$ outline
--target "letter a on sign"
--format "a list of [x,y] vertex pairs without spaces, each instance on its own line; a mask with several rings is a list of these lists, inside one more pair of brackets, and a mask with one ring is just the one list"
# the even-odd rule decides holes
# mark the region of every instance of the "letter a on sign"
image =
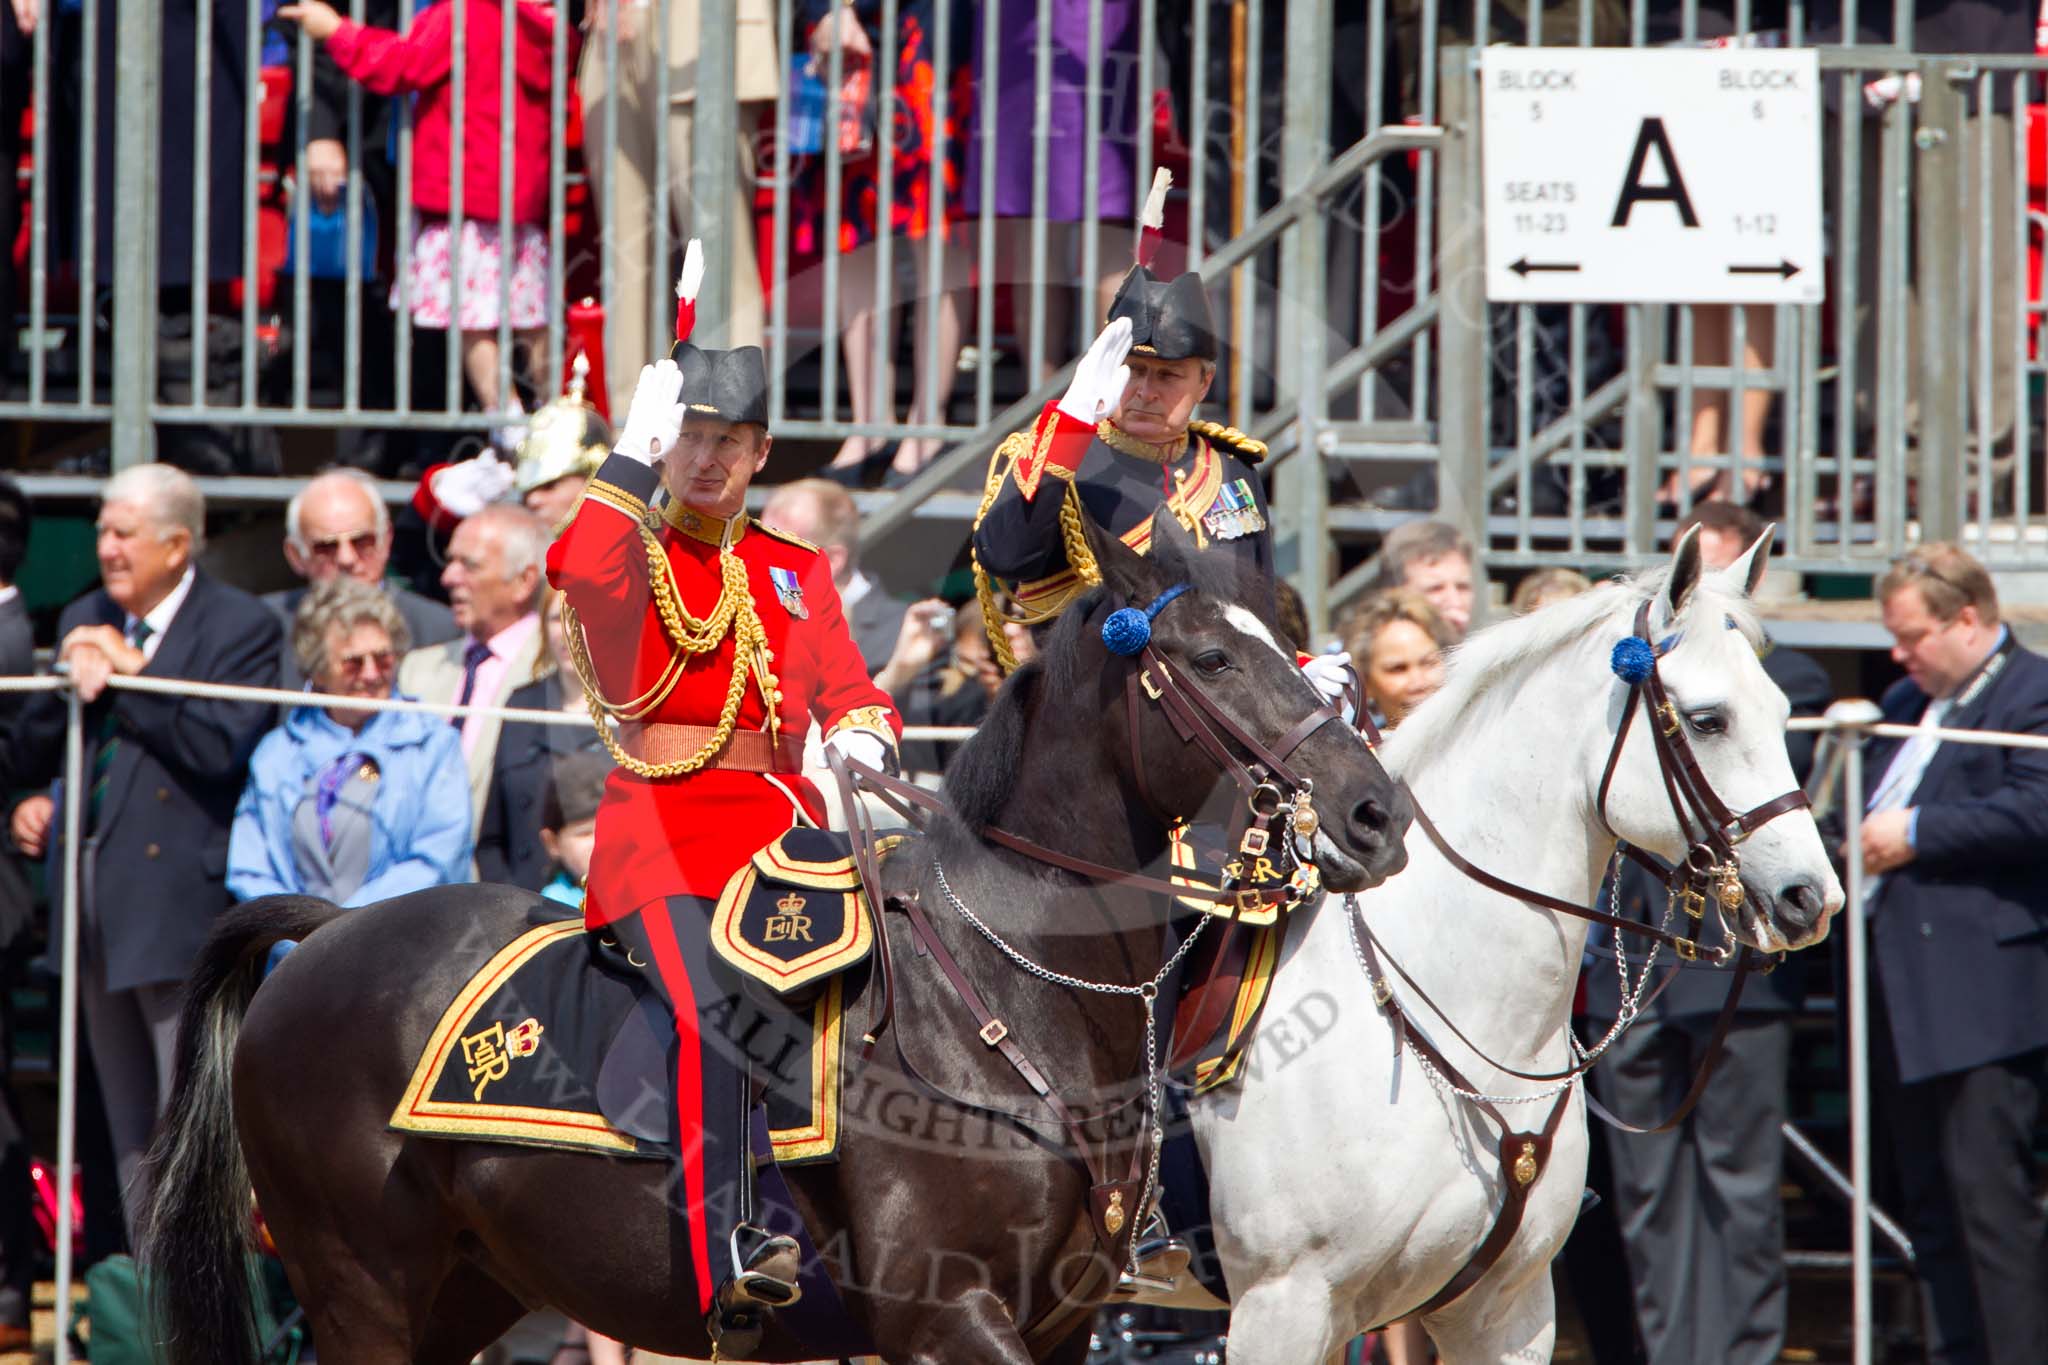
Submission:
[[[1616,228],[1628,226],[1633,209],[1638,202],[1670,202],[1686,228],[1698,228],[1699,221],[1687,191],[1661,117],[1642,118],[1626,175],[1611,223]],[[1656,153],[1662,166],[1663,184],[1646,185],[1643,178],[1651,151]]]

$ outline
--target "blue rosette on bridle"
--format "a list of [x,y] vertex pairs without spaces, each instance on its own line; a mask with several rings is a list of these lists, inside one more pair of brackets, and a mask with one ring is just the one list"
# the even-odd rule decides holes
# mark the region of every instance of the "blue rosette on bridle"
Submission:
[[1639,685],[1650,677],[1655,667],[1657,655],[1650,643],[1638,636],[1630,635],[1618,640],[1612,649],[1610,665],[1616,675],[1631,686]]
[[1170,603],[1189,589],[1187,584],[1179,584],[1165,590],[1148,606],[1142,609],[1126,606],[1112,611],[1105,619],[1100,629],[1102,641],[1111,653],[1125,657],[1135,657],[1148,646],[1151,637],[1152,621]]

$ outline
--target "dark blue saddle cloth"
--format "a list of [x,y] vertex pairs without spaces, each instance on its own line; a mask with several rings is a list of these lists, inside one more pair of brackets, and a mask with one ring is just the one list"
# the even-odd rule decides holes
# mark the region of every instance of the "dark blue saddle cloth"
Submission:
[[[389,1124],[395,1129],[427,1135],[653,1158],[672,1158],[677,1150],[675,1092],[677,1033],[667,1004],[617,947],[586,932],[580,918],[563,916],[554,902],[536,901],[527,930],[493,955],[454,996],[430,1036]],[[786,1040],[773,1058],[763,1058],[764,1102],[774,1155],[785,1165],[836,1157],[844,1054],[843,1000],[860,985],[835,975],[813,986],[803,1004],[782,1006],[773,995],[736,1001],[732,1028],[742,1035],[753,1012],[775,1011],[775,1036]]]
[[422,1135],[654,1158],[673,1154],[672,1122],[658,1122],[658,1113],[674,1106],[647,1103],[639,1094],[607,1106],[599,1092],[606,1054],[624,1026],[640,1017],[639,998],[654,994],[620,959],[616,970],[607,966],[579,916],[563,914],[564,907],[538,898],[528,916],[529,928],[494,953],[454,995],[426,1042],[404,1094],[390,1117],[391,1128]]
[[[676,1031],[668,1006],[619,951],[586,931],[580,916],[565,917],[556,902],[535,901],[527,929],[480,967],[446,1007],[389,1122],[392,1128],[426,1136],[604,1153],[620,1157],[673,1160],[676,1152]],[[757,1221],[797,1238],[803,1252],[802,1300],[776,1317],[811,1356],[839,1358],[872,1350],[849,1317],[780,1173],[779,1164],[829,1160],[837,1153],[842,999],[860,986],[834,977],[780,1025],[786,1030],[809,1031],[809,1066],[792,1068],[797,1085],[770,1085],[765,1103],[751,1116],[750,1141],[757,1158]],[[722,1265],[725,1248],[712,1248],[713,1265]]]

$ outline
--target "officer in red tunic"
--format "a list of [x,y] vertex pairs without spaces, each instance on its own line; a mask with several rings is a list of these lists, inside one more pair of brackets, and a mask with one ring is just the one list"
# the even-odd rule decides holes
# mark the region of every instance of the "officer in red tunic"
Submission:
[[[721,888],[753,853],[798,823],[825,824],[825,806],[800,769],[805,736],[814,718],[844,756],[889,769],[901,725],[886,694],[872,684],[849,634],[827,560],[810,544],[768,529],[744,515],[747,485],[768,459],[765,364],[759,347],[712,352],[685,343],[640,378],[622,437],[588,486],[572,520],[548,556],[549,580],[563,592],[573,651],[602,734],[618,763],[597,816],[596,853],[587,887],[586,922],[644,965],[674,1008],[680,1042],[677,1087],[682,1174],[701,1303],[717,1330],[745,1321],[751,1308],[794,1300],[796,1244],[730,1218],[744,1154],[739,1049],[720,1033],[731,985],[712,973],[708,918]],[[730,1247],[732,1271],[714,1293],[710,1264]]]

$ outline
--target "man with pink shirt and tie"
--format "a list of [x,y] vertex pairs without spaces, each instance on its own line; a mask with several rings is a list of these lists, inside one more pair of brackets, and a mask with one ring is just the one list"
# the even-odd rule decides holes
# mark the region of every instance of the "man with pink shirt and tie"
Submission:
[[[453,534],[442,579],[461,638],[410,652],[399,666],[398,691],[429,702],[502,706],[512,691],[532,681],[545,646],[536,607],[548,537],[542,521],[522,507],[496,503],[463,520]],[[472,795],[473,819],[481,817],[502,722],[495,717],[473,716],[459,720]]]

